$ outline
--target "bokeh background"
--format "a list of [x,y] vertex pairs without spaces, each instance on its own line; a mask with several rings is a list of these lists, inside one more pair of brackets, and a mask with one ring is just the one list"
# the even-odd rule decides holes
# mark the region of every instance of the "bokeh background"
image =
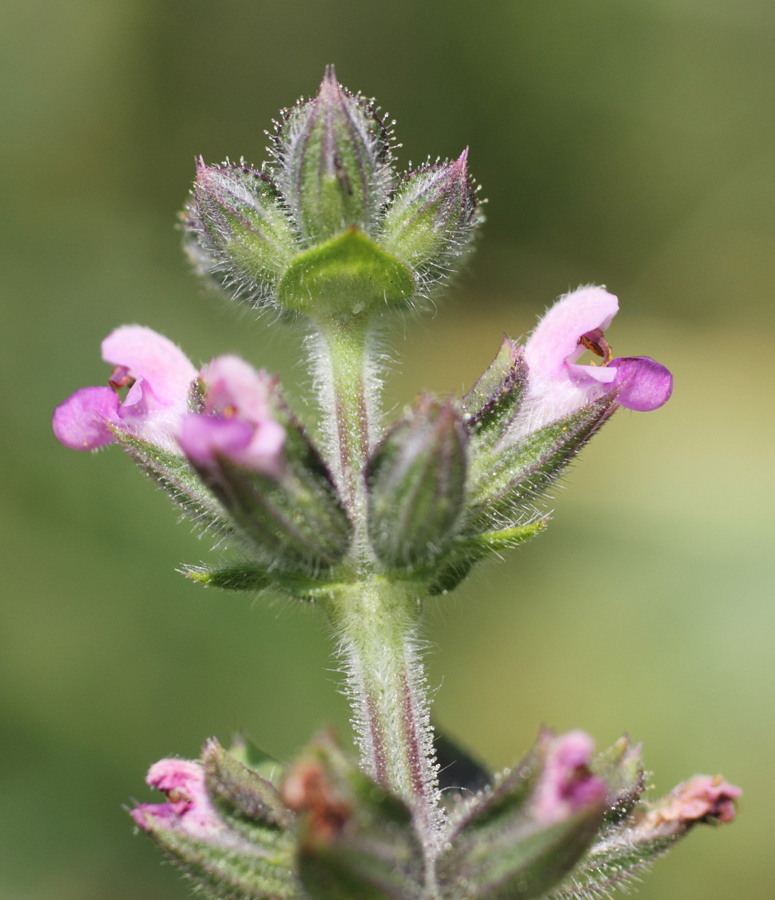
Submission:
[[142,779],[149,763],[169,753],[195,757],[205,736],[245,729],[269,751],[286,759],[325,722],[349,733],[324,623],[315,613],[204,591],[176,574],[176,565],[212,559],[207,541],[197,540],[160,493],[114,448],[95,456],[64,451],[50,433],[50,412],[71,390],[106,380],[98,343],[117,324],[140,322],[171,336],[198,362],[232,350],[279,373],[293,394],[307,386],[297,335],[239,313],[200,285],[185,264],[174,223],[192,179],[194,157],[265,159],[266,129],[279,108],[315,91],[325,64],[334,62],[342,83],[378,97],[397,119],[401,165],[470,148],[470,164],[489,198],[484,239],[465,276],[434,316],[399,329],[389,402],[400,406],[422,386],[447,393],[469,385],[495,353],[502,333],[523,334],[553,297],[581,283],[604,283],[621,298],[622,311],[609,336],[618,355],[652,354],[676,373],[676,391],[668,407],[648,415],[620,413],[588,449],[556,495],[556,518],[548,533],[428,611],[429,673],[439,721],[492,766],[508,765],[530,744],[540,724],[589,730],[604,745],[626,730],[641,741],[659,791],[696,772],[722,773],[746,789],[739,821],[726,830],[701,829],[657,866],[641,892],[642,900],[772,898],[775,713],[773,522],[773,339],[775,335],[775,6],[771,0],[333,0],[77,0],[4,0],[0,35],[2,99],[0,257],[2,292],[0,491],[0,896],[5,900],[163,900],[188,896],[188,888],[133,828],[122,805],[151,796]]

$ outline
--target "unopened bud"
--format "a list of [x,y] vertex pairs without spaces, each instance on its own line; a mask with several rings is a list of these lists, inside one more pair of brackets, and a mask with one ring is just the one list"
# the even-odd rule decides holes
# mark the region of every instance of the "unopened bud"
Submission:
[[299,823],[298,874],[306,894],[314,900],[350,900],[356,898],[379,900],[419,897],[424,878],[422,849],[408,809],[399,799],[387,793],[360,770],[355,761],[345,756],[330,736],[324,735],[312,744],[291,770],[283,783],[281,793],[286,804],[297,813]]
[[407,417],[393,428],[376,450],[367,470],[369,486],[368,533],[374,552],[385,565],[396,568],[413,568],[428,562],[443,552],[454,536],[463,503],[466,473],[466,434],[454,405],[448,401],[441,402],[428,395],[423,397]]
[[383,124],[366,100],[347,91],[337,81],[333,67],[326,70],[318,95],[313,99],[291,110],[278,135],[278,156],[281,162],[278,177],[285,198],[307,245],[331,239],[352,225],[369,234],[387,198],[391,179],[387,134]]
[[266,175],[245,165],[207,166],[200,161],[192,199],[185,213],[185,226],[190,236],[188,249],[200,269],[220,285],[232,290],[238,296],[258,306],[272,299],[279,276],[298,248],[291,224],[274,187]]
[[433,283],[446,277],[468,248],[482,219],[473,184],[467,170],[467,149],[456,161],[425,166],[407,175],[398,187],[386,212],[379,241],[385,248],[413,268],[422,289],[427,290]]

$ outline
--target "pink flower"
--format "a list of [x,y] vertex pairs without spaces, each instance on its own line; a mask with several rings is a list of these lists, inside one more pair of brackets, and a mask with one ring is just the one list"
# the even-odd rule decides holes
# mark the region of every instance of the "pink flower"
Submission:
[[146,779],[147,784],[167,795],[168,802],[159,804],[143,803],[131,810],[131,815],[138,826],[144,830],[149,831],[159,828],[176,830],[201,840],[211,840],[220,836],[226,831],[226,827],[218,815],[206,791],[204,770],[198,762],[176,759],[164,759],[151,766]]
[[[79,450],[92,450],[116,440],[112,428],[171,451],[179,452],[176,439],[182,417],[187,409],[191,384],[197,377],[197,370],[179,348],[166,338],[145,327],[135,325],[122,327],[111,333],[102,343],[102,359],[116,366],[107,387],[89,387],[78,390],[57,408],[53,417],[53,430],[58,440],[67,447]],[[123,387],[129,388],[124,401],[120,400],[118,392]]]
[[[584,287],[562,297],[550,308],[532,334],[525,347],[525,358],[529,368],[529,383],[522,414],[517,423],[518,436],[534,431],[575,411],[614,390],[616,403],[627,408],[639,411],[653,410],[664,404],[671,396],[673,380],[669,370],[647,357],[613,358],[604,334],[618,310],[618,299],[599,287]],[[580,365],[576,361],[587,348],[603,358],[603,365]]]
[[534,815],[544,825],[556,824],[603,802],[606,796],[607,788],[604,779],[591,773],[589,767],[594,746],[592,737],[577,729],[552,739],[546,752],[543,770],[539,778],[534,797]]
[[235,464],[269,475],[278,475],[282,462],[282,451],[285,439],[285,429],[273,419],[269,396],[276,383],[265,371],[257,372],[243,360],[233,355],[214,358],[202,375],[206,389],[204,407],[201,415],[188,415],[183,420],[180,436],[180,447],[195,466],[206,469],[217,465],[217,457],[223,457]]

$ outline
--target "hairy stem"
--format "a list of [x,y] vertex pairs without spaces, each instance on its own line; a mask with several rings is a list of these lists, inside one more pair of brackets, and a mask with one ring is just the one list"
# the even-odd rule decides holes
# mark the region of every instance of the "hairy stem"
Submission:
[[364,469],[379,432],[378,409],[378,397],[380,384],[370,352],[370,337],[367,320],[351,317],[330,319],[318,325],[316,385],[324,418],[323,428],[329,450],[329,460],[335,480],[345,503],[357,525],[362,525],[365,518],[366,498]]
[[412,810],[430,857],[438,848],[442,817],[424,671],[420,660],[418,635],[419,599],[414,591],[401,585],[392,584],[381,576],[374,576],[358,583],[338,588],[328,608],[340,641],[340,651],[347,676],[347,689],[354,711],[354,720],[364,769],[379,783],[405,800]]

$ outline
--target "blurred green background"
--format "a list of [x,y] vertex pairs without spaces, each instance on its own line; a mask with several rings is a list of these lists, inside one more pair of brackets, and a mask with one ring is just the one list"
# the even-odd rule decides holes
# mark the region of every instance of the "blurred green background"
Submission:
[[603,283],[620,296],[623,310],[609,336],[618,355],[651,354],[674,370],[677,389],[668,407],[649,415],[620,413],[588,449],[556,495],[556,519],[546,535],[500,564],[483,568],[462,591],[428,610],[429,674],[439,721],[494,767],[509,764],[529,745],[540,724],[589,730],[604,745],[626,730],[641,741],[660,792],[695,772],[723,773],[746,790],[739,822],[724,831],[700,830],[655,867],[641,898],[772,898],[775,888],[771,846],[775,683],[773,533],[773,365],[775,258],[775,6],[771,0],[386,0],[382,3],[224,0],[5,0],[0,34],[3,132],[0,146],[2,323],[0,707],[0,896],[5,900],[120,900],[188,897],[188,888],[133,828],[121,804],[151,797],[142,780],[148,764],[167,754],[195,757],[205,736],[245,729],[270,751],[286,759],[324,722],[349,730],[324,623],[315,613],[204,591],[175,574],[175,566],[214,558],[163,498],[115,448],[95,456],[67,452],[54,441],[49,424],[53,407],[79,386],[105,382],[98,342],[118,324],[140,322],[166,333],[198,361],[233,350],[279,373],[291,391],[306,384],[297,335],[243,315],[197,284],[180,251],[175,221],[192,179],[194,157],[265,159],[266,130],[279,108],[315,91],[325,64],[334,62],[342,83],[375,96],[398,120],[399,164],[470,150],[470,164],[489,199],[484,239],[465,277],[432,319],[407,323],[395,346],[404,361],[389,385],[390,402],[401,405],[421,387],[454,392],[471,383],[496,351],[502,333],[523,334],[553,297],[583,282]]

